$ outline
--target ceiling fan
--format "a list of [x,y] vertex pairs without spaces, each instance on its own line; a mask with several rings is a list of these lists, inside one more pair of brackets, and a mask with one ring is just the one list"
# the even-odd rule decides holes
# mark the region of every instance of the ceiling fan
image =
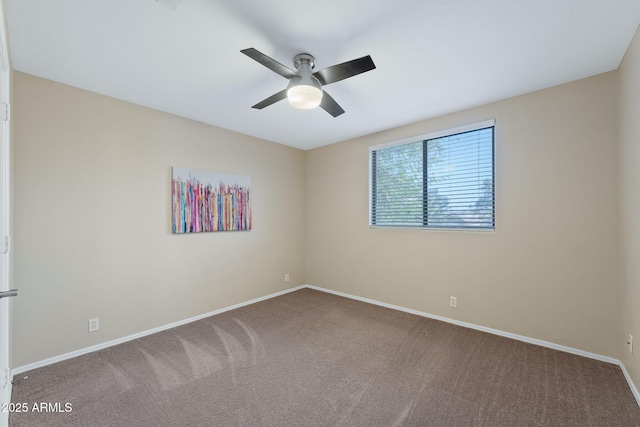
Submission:
[[340,106],[322,87],[377,68],[369,55],[339,64],[331,66],[315,72],[311,72],[315,66],[315,60],[312,55],[305,53],[298,54],[294,58],[295,71],[253,48],[249,48],[240,51],[266,67],[289,80],[287,88],[275,94],[252,106],[256,109],[262,109],[287,97],[290,104],[297,108],[310,109],[319,106],[336,118],[345,112]]

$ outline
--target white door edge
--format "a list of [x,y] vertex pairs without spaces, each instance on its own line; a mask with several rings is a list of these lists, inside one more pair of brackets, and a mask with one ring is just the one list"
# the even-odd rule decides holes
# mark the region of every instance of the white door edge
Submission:
[[[8,427],[9,414],[5,405],[11,402],[11,361],[10,356],[11,334],[11,298],[1,298],[0,303],[0,387],[2,407],[0,409],[0,427]],[[10,124],[8,116],[0,118],[0,236],[9,236],[10,230],[10,169],[11,165],[10,158]],[[0,104],[5,104],[10,112],[10,63],[8,53],[8,34],[5,19],[5,0],[0,0]],[[8,252],[0,251],[0,290],[4,291],[10,289],[10,247]]]

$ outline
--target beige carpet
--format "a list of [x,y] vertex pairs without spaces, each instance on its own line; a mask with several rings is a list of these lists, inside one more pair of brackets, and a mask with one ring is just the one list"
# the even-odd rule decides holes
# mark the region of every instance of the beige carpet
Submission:
[[[616,366],[308,289],[298,291],[26,373],[29,379],[13,384],[13,403],[26,403],[30,412],[10,414],[10,426],[415,426],[640,426],[640,410],[621,372]],[[57,403],[58,412],[32,412],[32,405],[43,403]],[[73,410],[64,413],[68,402]]]

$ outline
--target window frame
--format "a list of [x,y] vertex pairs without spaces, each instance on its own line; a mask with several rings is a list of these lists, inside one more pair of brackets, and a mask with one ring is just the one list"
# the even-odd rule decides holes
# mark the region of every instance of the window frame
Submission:
[[[435,231],[481,232],[495,232],[497,227],[496,190],[497,185],[496,176],[496,119],[490,119],[479,122],[447,129],[437,131],[402,139],[375,145],[369,146],[368,162],[369,174],[369,181],[368,185],[369,189],[368,223],[370,229],[418,230]],[[447,227],[411,226],[383,225],[372,224],[373,216],[373,188],[374,180],[372,160],[373,152],[381,149],[428,140],[430,140],[483,129],[493,127],[492,150],[493,201],[493,227]]]

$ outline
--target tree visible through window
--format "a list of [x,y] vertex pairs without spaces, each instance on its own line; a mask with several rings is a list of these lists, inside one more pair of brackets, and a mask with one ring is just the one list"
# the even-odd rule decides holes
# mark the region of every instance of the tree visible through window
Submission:
[[412,141],[370,148],[371,159],[370,194],[371,205],[370,226],[394,227],[495,229],[494,154],[494,125],[490,125],[434,138],[425,137]]

